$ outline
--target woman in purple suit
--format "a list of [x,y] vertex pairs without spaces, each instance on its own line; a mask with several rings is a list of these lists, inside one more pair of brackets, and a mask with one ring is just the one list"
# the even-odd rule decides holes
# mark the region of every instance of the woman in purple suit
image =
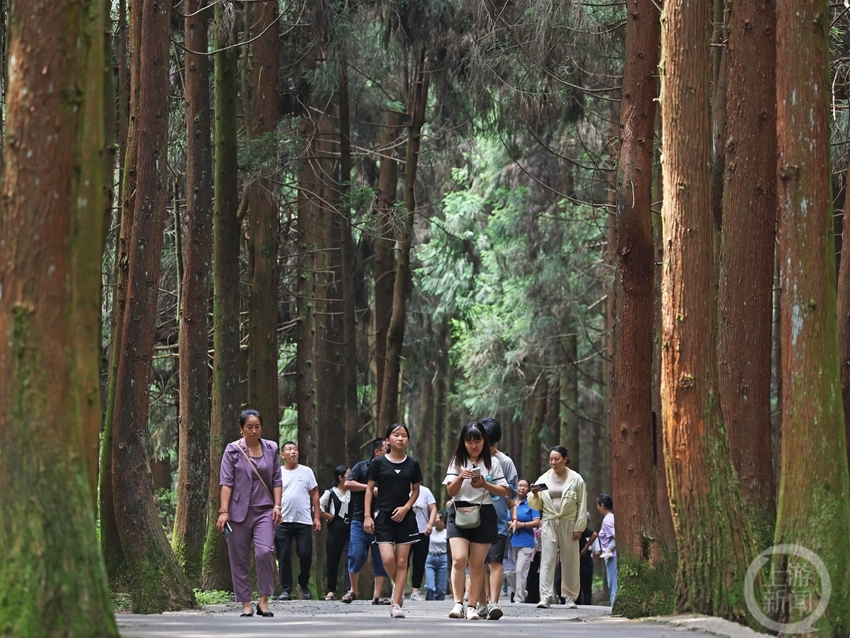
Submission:
[[274,529],[281,521],[281,495],[280,458],[277,444],[261,438],[262,422],[257,410],[245,410],[240,414],[239,426],[242,438],[227,445],[222,458],[220,471],[221,503],[217,525],[218,530],[226,534],[235,598],[242,603],[242,617],[254,616],[251,593],[250,568],[250,551],[252,540],[254,545],[259,597],[257,615],[265,617],[273,616],[268,607],[268,597],[274,593],[275,556],[274,551]]

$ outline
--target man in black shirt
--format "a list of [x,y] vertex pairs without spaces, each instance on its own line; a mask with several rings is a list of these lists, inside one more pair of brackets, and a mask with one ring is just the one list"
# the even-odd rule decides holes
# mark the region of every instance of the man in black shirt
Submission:
[[368,471],[373,459],[386,454],[386,441],[380,437],[371,443],[371,456],[369,460],[358,462],[351,470],[345,484],[346,489],[351,491],[350,509],[351,513],[351,524],[348,561],[351,589],[340,599],[345,603],[349,603],[356,599],[359,580],[359,574],[369,555],[370,549],[372,554],[372,566],[374,578],[373,604],[389,605],[392,601],[379,595],[387,574],[383,566],[379,551],[372,534],[367,534],[363,529],[363,524],[365,509],[365,492],[368,480]]

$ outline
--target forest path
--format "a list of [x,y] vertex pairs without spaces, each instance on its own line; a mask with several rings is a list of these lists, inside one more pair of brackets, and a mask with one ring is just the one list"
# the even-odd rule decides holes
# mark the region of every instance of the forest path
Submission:
[[399,637],[480,636],[483,630],[489,638],[525,636],[540,638],[704,638],[721,635],[730,638],[754,638],[763,634],[716,619],[698,619],[680,618],[672,622],[630,621],[611,616],[609,607],[591,606],[570,610],[557,606],[539,610],[533,604],[503,604],[504,616],[500,621],[467,621],[447,618],[451,602],[405,602],[404,611],[407,618],[394,620],[389,617],[389,608],[373,606],[367,601],[356,601],[350,605],[321,601],[296,601],[284,603],[275,601],[269,604],[275,618],[239,618],[239,604],[210,605],[204,611],[148,615],[119,614],[116,619],[123,638],[259,638],[285,636],[289,638],[320,638],[346,636],[360,638],[388,636]]

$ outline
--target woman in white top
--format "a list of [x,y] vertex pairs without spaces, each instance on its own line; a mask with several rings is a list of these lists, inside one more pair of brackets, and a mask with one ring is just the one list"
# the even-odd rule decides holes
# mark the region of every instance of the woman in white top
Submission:
[[[510,495],[510,490],[498,459],[490,455],[490,445],[483,427],[477,422],[466,423],[461,430],[456,448],[444,480],[448,494],[454,499],[454,508],[450,511],[447,528],[452,557],[452,569],[451,578],[454,603],[449,618],[464,618],[463,595],[465,587],[465,570],[469,566],[470,592],[465,616],[469,620],[480,620],[476,610],[477,604],[487,602],[476,600],[483,584],[483,567],[490,545],[498,539],[497,518],[491,495],[506,497]],[[456,521],[457,508],[479,508],[480,523],[477,527],[464,529],[457,527]]]
[[[343,555],[347,556],[350,534],[350,524],[349,507],[351,495],[344,485],[349,473],[349,468],[345,465],[340,465],[335,468],[334,475],[335,486],[324,492],[320,500],[320,517],[328,522],[328,533],[326,542],[327,568],[327,587],[325,600],[335,600],[335,595],[339,563]],[[349,588],[348,573],[345,569],[344,581],[345,591]]]
[[425,567],[426,579],[426,600],[435,600],[440,601],[445,600],[446,589],[448,577],[447,554],[447,532],[442,513],[437,512],[432,532],[429,538],[429,549]]
[[559,553],[561,562],[561,592],[568,608],[576,608],[575,602],[580,590],[580,569],[579,540],[587,522],[586,513],[586,492],[584,482],[580,475],[566,467],[569,461],[567,449],[559,445],[551,448],[549,459],[551,469],[540,477],[530,488],[532,495],[528,500],[530,507],[541,512],[540,602],[537,607],[548,608],[553,596],[555,569]]

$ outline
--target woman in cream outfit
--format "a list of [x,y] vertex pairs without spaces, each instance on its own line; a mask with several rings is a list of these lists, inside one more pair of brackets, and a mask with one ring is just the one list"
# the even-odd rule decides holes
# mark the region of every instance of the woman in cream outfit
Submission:
[[[569,461],[567,448],[559,445],[551,448],[549,462],[551,469],[538,478],[530,490],[532,494],[528,500],[530,507],[541,512],[541,555],[540,578],[540,608],[548,608],[553,594],[555,570],[559,553],[561,561],[561,592],[568,608],[575,608],[580,588],[580,560],[579,539],[586,525],[586,490],[582,476],[566,467]],[[545,484],[547,489],[538,489],[537,484]]]

